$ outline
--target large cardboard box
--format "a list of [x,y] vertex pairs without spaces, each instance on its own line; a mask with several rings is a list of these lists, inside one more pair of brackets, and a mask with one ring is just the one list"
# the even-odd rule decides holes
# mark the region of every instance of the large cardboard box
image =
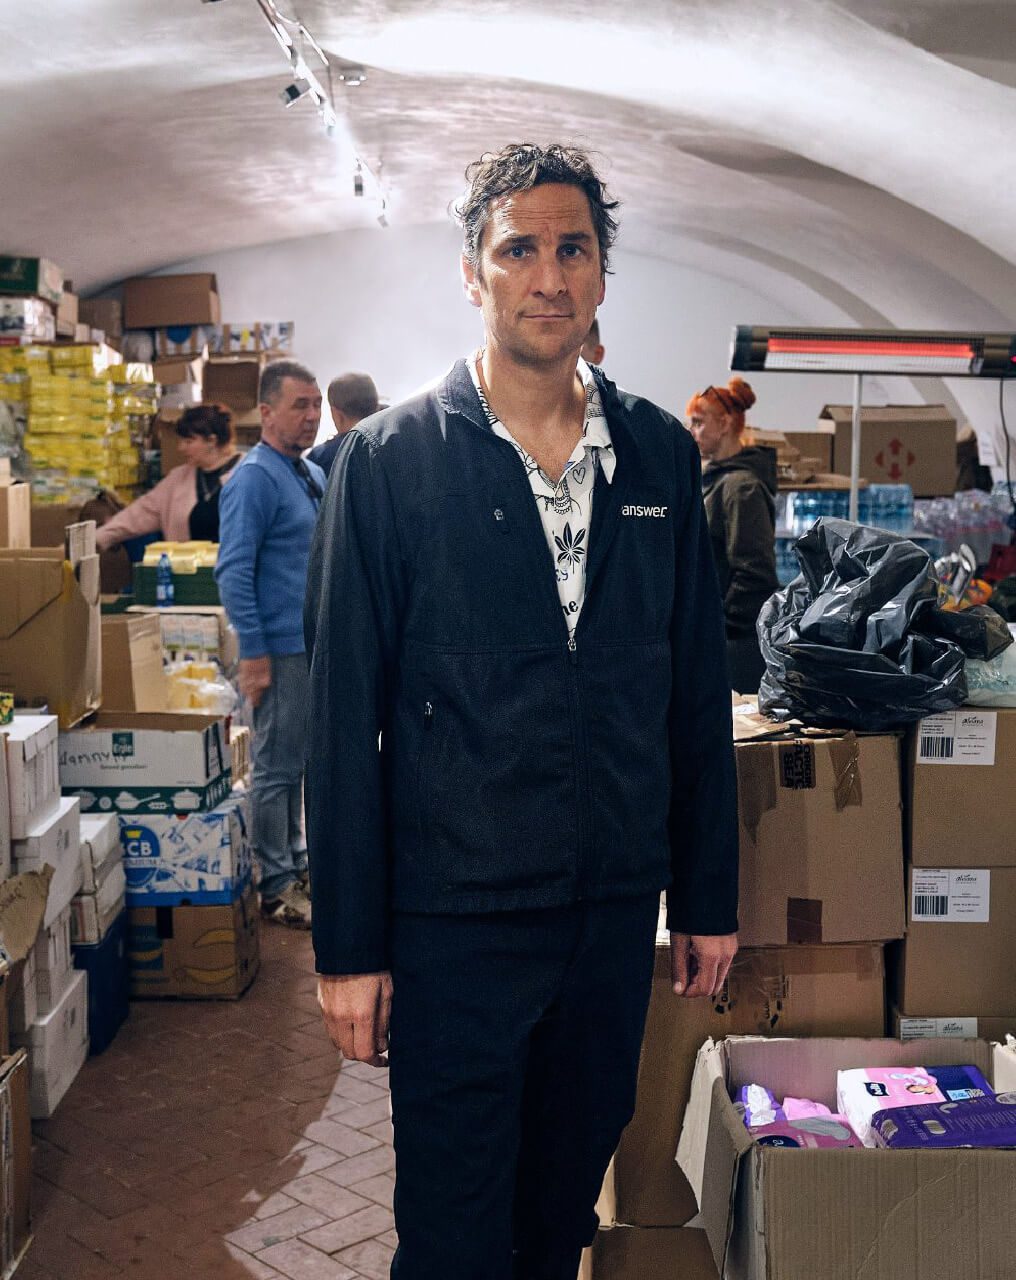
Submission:
[[122,861],[123,855],[118,817],[115,813],[99,815],[82,815],[80,822],[82,873],[82,893],[94,893],[105,878],[110,866]]
[[19,700],[31,705],[47,705],[59,718],[61,727],[70,727],[98,708],[101,698],[101,639],[99,558],[95,550],[95,523],[88,522],[67,528],[65,547],[0,550],[0,688],[12,691]]
[[[208,328],[202,325],[190,324],[157,329],[155,333],[155,343],[158,360],[186,357],[203,360],[208,355]],[[191,381],[185,376],[174,381]]]
[[58,304],[56,316],[57,332],[62,336],[74,338],[79,322],[79,300],[76,294],[65,287]]
[[26,294],[41,297],[57,306],[63,294],[64,271],[48,259],[10,255],[0,255],[0,294]]
[[1006,1017],[1016,1013],[1016,867],[910,868],[909,878],[908,926],[906,940],[892,951],[896,1005],[911,1017],[951,1017],[960,1009],[969,1017]]
[[131,278],[124,283],[123,320],[126,329],[156,329],[182,325],[218,324],[220,319],[220,304],[215,274],[197,273]]
[[238,999],[255,978],[259,965],[259,920],[256,891],[250,885],[242,897],[229,905],[130,908],[128,912],[128,945],[132,997],[180,997],[200,999]]
[[197,357],[177,355],[164,357],[155,361],[153,365],[153,375],[156,382],[164,386],[174,386],[182,384],[191,384],[199,388],[202,386],[204,362],[204,357],[200,353]]
[[72,962],[70,928],[71,908],[69,904],[52,923],[41,930],[35,946],[36,987],[39,1012],[43,1014],[51,1012],[66,991],[72,970]]
[[[41,872],[15,876],[0,883],[0,977],[3,981],[5,1013],[10,1031],[26,1031],[37,1015],[36,953],[35,946],[45,913],[52,871],[48,868]],[[4,1027],[5,1049],[8,1029]]]
[[53,871],[43,923],[46,928],[52,925],[82,887],[82,870],[80,852],[80,809],[77,797],[61,797],[54,811],[29,828],[24,839],[14,841],[12,852],[14,867],[18,874],[41,870],[48,865]]
[[38,820],[56,809],[60,794],[58,762],[58,722],[55,715],[18,715],[8,725],[0,726],[0,732],[3,736],[8,784],[11,835],[16,839],[24,839],[30,829]]
[[885,1026],[884,969],[882,947],[867,945],[742,950],[736,957],[723,992],[716,1001],[686,1001],[674,995],[671,982],[669,945],[661,941],[657,947],[652,991],[641,1057],[635,1112],[620,1141],[597,1208],[603,1224],[680,1227],[695,1217],[697,1206],[689,1184],[674,1160],[697,1051],[709,1036],[883,1035]]
[[26,1033],[16,1033],[13,1037],[16,1044],[28,1050],[30,1069],[30,1095],[31,1115],[33,1119],[46,1119],[51,1116],[78,1074],[88,1054],[87,1015],[87,976],[85,972],[75,970],[61,999],[51,1012],[39,1015]]
[[[988,1149],[916,1151],[838,1149],[785,1151],[756,1144],[734,1108],[730,1092],[752,1082],[763,1082],[778,1096],[806,1097],[835,1108],[837,1069],[913,1065],[914,1045],[879,1039],[752,1040],[738,1038],[702,1047],[678,1159],[700,1194],[703,1223],[719,1270],[732,1280],[858,1280],[858,1276],[899,1280],[957,1280],[961,1277],[1009,1277],[1016,1254],[1016,1164],[1010,1151]],[[920,1066],[974,1064],[992,1080],[997,1051],[984,1041],[925,1041],[920,1047]]]
[[1016,1037],[1016,1014],[999,1018],[979,1018],[975,1016],[959,1016],[930,1018],[910,1017],[894,1008],[891,1023],[893,1034],[903,1041],[920,1041],[930,1039],[977,1039],[1003,1043],[1010,1034]]
[[[872,484],[910,484],[915,497],[951,496],[955,490],[957,470],[956,451],[957,421],[943,405],[865,407],[862,412],[860,473]],[[820,415],[819,426],[830,420],[835,428],[833,471],[850,474],[852,406],[826,405]]]
[[91,723],[60,735],[60,776],[64,792],[79,795],[83,812],[116,810],[126,813],[205,812],[217,806],[230,792],[230,759],[223,718],[188,713],[109,713],[100,713]]
[[169,660],[192,660],[213,657],[227,670],[239,661],[238,638],[222,605],[183,605],[167,607],[132,605],[127,613],[143,613],[158,617],[161,627],[162,649]]
[[233,795],[211,812],[186,816],[150,815],[143,819],[121,816],[120,821],[127,885],[127,902],[131,906],[229,903],[235,899],[252,877],[252,859],[248,833],[247,797]]
[[30,1201],[32,1166],[32,1140],[29,1098],[29,1066],[25,1052],[20,1050],[0,1061],[0,1276],[13,1276],[31,1243]]
[[158,617],[133,612],[102,617],[103,707],[106,711],[162,712],[167,709],[169,690],[163,666],[161,627]]
[[115,343],[123,334],[123,319],[122,304],[119,299],[109,298],[94,298],[92,299],[79,299],[79,319],[93,328],[103,331],[108,341]]
[[592,1245],[583,1252],[578,1280],[720,1280],[705,1231],[694,1228],[650,1228],[617,1227],[598,1231]]
[[963,708],[921,720],[910,735],[907,754],[908,854],[910,861],[921,866],[986,867],[1016,866],[1016,709]]
[[240,423],[261,423],[258,408],[258,391],[261,372],[267,361],[262,357],[239,359],[218,359],[209,361],[204,370],[203,395],[205,401],[224,404],[233,411]]
[[35,547],[63,546],[67,527],[78,522],[81,510],[81,504],[33,503],[30,508],[30,546]]
[[904,928],[902,813],[899,766],[900,741],[896,736],[846,736],[769,742],[739,742],[735,749],[738,779],[740,850],[740,941],[745,946],[882,941],[902,937]]
[[8,470],[6,473],[0,472],[0,548],[21,549],[31,547],[31,485],[26,482],[12,482]]
[[113,923],[126,907],[126,874],[122,859],[108,865],[94,890],[77,895],[71,902],[71,941],[73,946],[86,945],[96,945],[102,942]]

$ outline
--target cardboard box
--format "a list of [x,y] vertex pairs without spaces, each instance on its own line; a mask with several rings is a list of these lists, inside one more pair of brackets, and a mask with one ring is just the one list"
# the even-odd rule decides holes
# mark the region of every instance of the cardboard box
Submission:
[[106,711],[162,712],[167,709],[169,690],[163,666],[161,628],[159,619],[151,615],[132,613],[105,616],[102,620],[103,706]]
[[36,959],[33,944],[27,956],[11,967],[9,978],[8,1003],[9,1038],[27,1033],[38,1015],[38,997]]
[[60,778],[65,793],[80,795],[83,812],[116,810],[126,813],[206,812],[222,802],[230,792],[230,760],[223,718],[187,713],[101,713],[89,724],[60,735]]
[[218,359],[209,361],[204,371],[203,395],[206,402],[222,403],[232,410],[240,420],[249,419],[254,415],[259,426],[258,395],[260,375],[266,363],[265,358],[248,358],[244,359]]
[[0,294],[31,295],[45,299],[57,306],[63,296],[64,274],[62,269],[47,259],[6,255],[0,255]]
[[35,547],[50,547],[63,546],[67,527],[78,522],[81,510],[81,504],[67,504],[33,503],[30,509],[30,546]]
[[220,305],[215,274],[200,273],[132,278],[125,281],[123,296],[123,320],[125,329],[158,329],[181,325],[218,324],[220,319]]
[[11,805],[6,751],[4,747],[4,739],[0,738],[0,882],[11,875],[12,868]]
[[951,1017],[957,1009],[976,1017],[1005,1017],[1016,1014],[1016,926],[1016,868],[935,868],[911,868],[909,875],[908,923],[906,941],[893,949],[891,967],[897,1006],[913,1017]]
[[[909,484],[915,497],[951,496],[955,490],[957,471],[956,448],[957,421],[943,405],[897,406],[864,407],[862,414],[860,472],[873,484]],[[846,474],[850,473],[852,406],[826,405],[820,415],[819,426],[830,420],[835,428],[833,471]]]
[[14,1274],[32,1242],[30,1227],[30,1204],[32,1165],[32,1140],[29,1098],[29,1067],[25,1051],[18,1051],[0,1061],[0,1225],[0,1272],[5,1278]]
[[71,941],[73,946],[96,945],[102,942],[116,918],[122,913],[126,906],[126,874],[122,858],[108,867],[93,892],[79,894],[71,902]]
[[249,786],[252,766],[252,755],[251,732],[249,727],[233,725],[230,732],[230,745],[232,765],[232,776],[234,788],[238,783]]
[[200,352],[197,358],[176,355],[156,360],[153,365],[153,375],[156,382],[164,386],[172,386],[182,384],[191,384],[201,389],[203,380],[204,358]]
[[121,910],[98,945],[78,946],[74,947],[74,967],[87,973],[89,1051],[92,1056],[102,1053],[108,1046],[129,1015],[130,984],[127,956],[127,917],[125,908]]
[[592,1245],[583,1252],[578,1280],[720,1280],[705,1232],[694,1228],[650,1228],[617,1227],[598,1231]]
[[45,913],[52,872],[48,867],[44,872],[15,876],[0,884],[0,975],[4,980],[6,1013],[11,1031],[26,1031],[37,1015],[36,957],[35,946]]
[[163,654],[170,660],[199,660],[203,658],[215,658],[225,670],[235,667],[239,659],[237,635],[222,605],[185,605],[160,608],[156,606],[133,605],[127,613],[142,613],[157,617],[160,621]]
[[119,299],[111,298],[79,299],[79,320],[92,328],[102,330],[108,341],[114,342],[123,336],[123,316],[122,305]]
[[74,338],[79,324],[79,300],[77,295],[66,288],[62,293],[57,306],[56,318],[57,332],[62,336]]
[[128,912],[128,947],[132,997],[180,997],[202,999],[238,999],[255,978],[259,967],[259,919],[256,890],[250,885],[242,897],[229,905],[130,908]]
[[6,750],[4,754],[8,783],[11,835],[16,839],[25,839],[29,829],[40,819],[56,810],[60,794],[58,759],[58,721],[55,715],[19,715],[10,723],[0,728]]
[[[895,1280],[936,1280],[1011,1275],[1016,1229],[1012,1206],[1016,1192],[1016,1165],[1009,1150],[899,1151],[843,1149],[786,1151],[757,1145],[735,1110],[729,1092],[761,1080],[778,1096],[807,1097],[834,1107],[837,1070],[859,1067],[913,1065],[914,1046],[894,1040],[734,1040],[705,1044],[700,1054],[678,1159],[700,1194],[703,1223],[718,1267],[725,1276],[747,1280],[856,1280],[857,1276],[891,1277]],[[921,1043],[921,1066],[974,1064],[992,1080],[995,1054],[987,1042],[946,1040]]]
[[80,820],[82,873],[82,893],[94,893],[105,878],[111,866],[122,861],[123,854],[117,815],[111,813],[102,815],[82,815]]
[[81,1069],[88,1052],[87,1025],[87,975],[82,971],[74,971],[67,989],[60,1001],[50,1013],[38,1016],[26,1033],[16,1033],[13,1038],[18,1046],[27,1049],[29,1058],[31,1115],[33,1119],[46,1119],[51,1116]]
[[31,485],[26,482],[10,482],[9,475],[5,480],[0,478],[0,548],[27,548],[31,546]]
[[210,352],[215,355],[227,355],[269,353],[280,356],[291,356],[293,352],[294,326],[292,321],[227,323],[214,327],[208,339]]
[[904,1041],[935,1039],[979,1039],[1004,1043],[1008,1035],[1016,1036],[1016,1014],[999,1018],[983,1018],[962,1016],[930,1018],[912,1017],[903,1014],[897,1009],[893,1009],[891,1028],[896,1037]]
[[35,297],[0,297],[0,345],[20,345],[38,342],[44,343],[56,341],[56,321],[51,303]]
[[882,948],[874,945],[742,950],[736,957],[724,991],[716,1001],[686,1001],[674,996],[671,983],[669,943],[657,945],[654,977],[641,1058],[635,1112],[620,1141],[598,1205],[601,1222],[664,1227],[685,1226],[698,1209],[690,1186],[674,1160],[697,1053],[704,1040],[740,1034],[764,1036],[829,1035],[882,1035],[885,1027],[884,968]]
[[738,780],[740,848],[740,941],[745,946],[882,941],[902,937],[904,928],[902,814],[899,768],[900,740],[894,736],[861,737],[848,733],[838,738],[795,738],[787,741],[738,743],[735,748]]
[[14,867],[18,874],[40,870],[47,865],[53,869],[43,923],[48,928],[70,904],[71,900],[81,889],[82,875],[80,852],[80,809],[77,797],[61,797],[55,810],[28,829],[25,839],[14,841],[12,851]]
[[68,986],[72,969],[70,926],[71,908],[69,904],[52,923],[41,930],[34,949],[35,953],[36,987],[39,1014],[50,1013],[58,1003]]
[[951,867],[1016,867],[1016,709],[965,708],[924,719],[910,734],[907,751],[908,857],[915,865],[932,866],[946,860]]
[[141,820],[121,815],[120,821],[129,906],[143,906],[149,902],[166,905],[231,903],[251,879],[252,866],[246,796],[231,796],[213,811],[184,817],[169,815],[150,815]]
[[99,558],[95,550],[95,526],[92,521],[68,527],[64,547],[0,550],[0,686],[28,705],[47,704],[58,716],[61,726],[69,728],[98,707],[101,699],[101,643]]

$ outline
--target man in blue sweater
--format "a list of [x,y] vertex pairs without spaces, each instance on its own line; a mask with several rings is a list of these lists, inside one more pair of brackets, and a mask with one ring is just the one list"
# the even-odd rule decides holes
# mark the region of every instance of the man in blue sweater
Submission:
[[309,685],[302,622],[309,552],[326,477],[317,465],[301,456],[314,443],[321,417],[322,397],[313,373],[294,361],[276,361],[263,370],[259,392],[263,439],[238,465],[220,497],[220,547],[216,577],[224,606],[239,636],[241,693],[252,703],[254,724],[254,758],[251,801],[254,851],[259,868],[262,912],[268,918],[297,928],[311,927],[306,848],[300,831]]

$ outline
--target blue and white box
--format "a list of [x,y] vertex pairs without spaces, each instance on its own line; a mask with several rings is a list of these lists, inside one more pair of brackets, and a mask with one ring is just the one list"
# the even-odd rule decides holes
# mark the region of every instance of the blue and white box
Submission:
[[210,812],[186,816],[148,815],[138,818],[119,815],[127,883],[127,904],[134,907],[226,904],[239,897],[252,876],[252,864],[246,796],[232,796]]

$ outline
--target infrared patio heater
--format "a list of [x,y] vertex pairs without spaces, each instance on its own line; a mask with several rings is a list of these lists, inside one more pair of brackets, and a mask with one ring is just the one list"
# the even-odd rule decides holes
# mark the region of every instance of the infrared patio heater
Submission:
[[1007,440],[1002,393],[1003,380],[1016,377],[1016,334],[991,333],[776,327],[737,325],[733,332],[730,364],[731,370],[815,373],[849,373],[854,377],[849,508],[849,519],[857,521],[863,384],[865,375],[884,375],[991,378],[1000,380],[1000,409]]

